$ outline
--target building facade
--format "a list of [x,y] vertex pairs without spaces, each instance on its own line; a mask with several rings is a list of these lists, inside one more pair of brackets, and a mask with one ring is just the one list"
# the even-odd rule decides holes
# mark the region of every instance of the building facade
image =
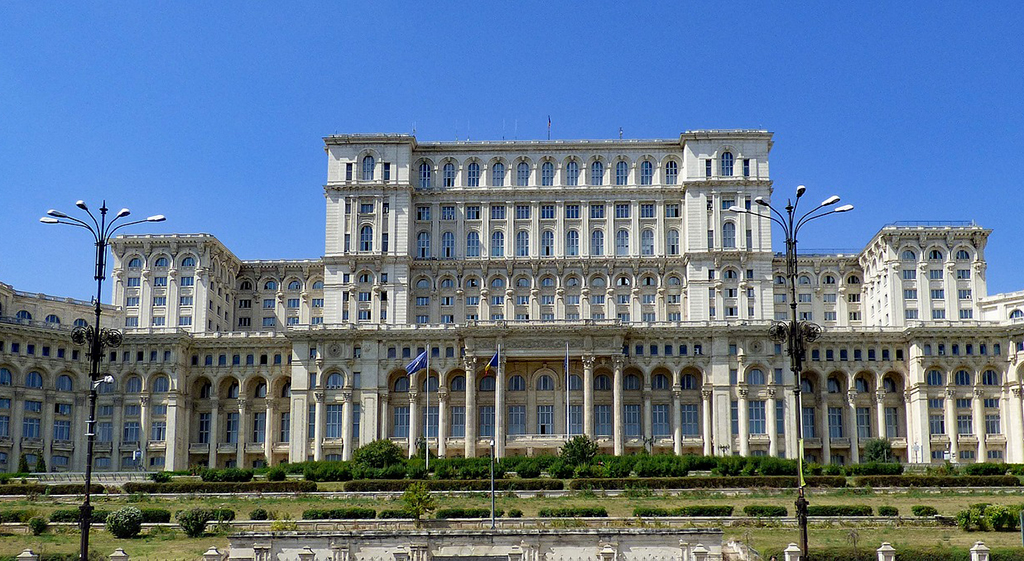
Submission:
[[[340,135],[327,138],[326,245],[321,259],[243,261],[209,234],[120,236],[113,243],[113,304],[106,317],[125,331],[125,343],[104,356],[103,367],[116,381],[99,389],[96,469],[255,466],[316,459],[348,459],[358,444],[389,437],[414,452],[424,444],[441,456],[553,454],[569,435],[587,434],[610,453],[651,452],[796,456],[796,415],[803,421],[807,458],[820,462],[858,462],[866,439],[887,438],[902,462],[1024,461],[1020,353],[1024,353],[1024,292],[987,296],[984,250],[990,231],[969,223],[887,225],[857,254],[800,255],[796,292],[799,318],[821,324],[825,335],[811,346],[801,381],[802,407],[799,412],[786,350],[766,337],[771,322],[790,318],[785,261],[771,251],[772,223],[767,217],[730,212],[733,205],[757,211],[753,198],[771,199],[770,132],[692,131],[670,140],[420,142],[408,135]],[[64,325],[89,316],[88,305],[0,288],[0,459],[12,471],[20,454],[42,454],[53,469],[83,469],[88,362],[71,345]],[[425,350],[430,369],[408,373],[405,366]],[[500,347],[497,368],[487,368]]]

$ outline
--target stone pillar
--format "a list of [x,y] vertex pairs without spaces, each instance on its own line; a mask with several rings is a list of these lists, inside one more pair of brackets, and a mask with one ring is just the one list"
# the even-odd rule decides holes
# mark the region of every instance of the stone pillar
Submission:
[[800,561],[803,557],[799,546],[794,543],[790,543],[784,551],[784,557],[785,561]]
[[[184,469],[187,465],[187,428],[182,420],[183,416],[179,414],[179,398],[176,392],[168,393],[167,404],[165,444],[165,470]],[[181,440],[184,444],[186,458],[184,462],[178,453],[182,446]]]
[[642,434],[648,440],[653,439],[653,423],[652,400],[652,391],[649,385],[645,385],[642,392],[643,400],[643,421]]
[[389,403],[390,399],[389,394],[384,393],[379,396],[379,405],[380,417],[378,439],[388,439],[391,435],[393,427],[391,427],[393,415],[389,408]]
[[498,459],[504,457],[505,449],[505,434],[506,436],[505,423],[506,410],[505,401],[505,389],[507,373],[506,367],[507,365],[506,356],[501,356],[495,388],[495,415],[494,426],[495,458]]
[[223,561],[225,558],[225,554],[221,553],[216,547],[212,546],[203,554],[203,561]]
[[271,397],[267,397],[266,402],[264,425],[264,455],[267,466],[273,465],[273,449],[275,441],[275,434],[273,430],[274,425],[273,418],[277,415],[277,411],[274,406],[275,400]]
[[[1013,387],[1011,391],[1011,396],[1008,401],[1009,402],[1011,429],[1007,435],[1008,442],[1015,438],[1017,442],[1024,440],[1024,410],[1022,410],[1022,389],[1019,387]],[[1019,462],[1024,461],[1024,454],[1020,446],[1007,446],[1007,462]],[[1013,457],[1009,456],[1013,453]]]
[[989,556],[990,550],[983,542],[979,541],[970,549],[971,557],[971,561],[989,561],[990,555]]
[[[86,395],[77,395],[74,399],[74,409],[73,411],[75,420],[73,424],[73,435],[87,435],[88,431],[88,412],[87,399]],[[87,463],[85,446],[76,446],[73,458],[73,470],[84,472]],[[112,448],[111,461],[111,468],[106,471],[117,470],[117,465],[112,458],[116,455],[116,449]],[[12,457],[17,462],[18,456],[11,456],[8,461],[10,462]],[[95,425],[92,431],[96,431]]]
[[[413,459],[417,454],[416,440],[420,437],[421,432],[420,427],[420,417],[418,413],[418,392],[411,389],[408,395],[409,411],[409,428],[407,441],[408,453],[408,457]],[[419,386],[411,386],[415,388]]]
[[247,401],[243,398],[238,398],[238,412],[239,416],[237,442],[236,465],[239,469],[245,469],[245,448],[248,438],[248,421],[249,409]]
[[438,396],[438,424],[437,453],[438,457],[446,457],[447,447],[447,438],[449,431],[447,426],[448,422],[448,392],[446,387],[439,387]]
[[624,360],[620,357],[615,357],[613,364],[613,453],[617,456],[621,456],[624,451],[624,446],[623,391],[623,372]]
[[946,430],[950,443],[949,447],[950,461],[955,463],[959,461],[958,450],[959,452],[958,434],[956,422],[955,405],[955,391],[951,389],[947,389],[944,407]]
[[981,463],[987,461],[987,455],[985,417],[983,405],[984,405],[984,392],[980,389],[975,389],[972,404],[972,415],[974,419],[974,432],[978,440],[976,462]]
[[884,390],[880,389],[875,393],[876,409],[876,416],[877,434],[878,438],[887,439],[886,433],[885,414],[885,408],[884,399],[886,394]]
[[342,393],[343,402],[342,407],[342,440],[343,444],[342,459],[346,461],[350,460],[352,456],[352,444],[353,412],[352,393],[349,389]]
[[465,376],[466,380],[465,397],[465,401],[464,454],[466,458],[476,457],[477,432],[478,412],[477,414],[476,395],[477,384],[476,375],[476,359],[468,358],[465,361]]
[[712,415],[712,401],[713,391],[710,389],[702,389],[701,393],[702,397],[702,427],[701,427],[703,442],[703,454],[706,456],[714,455],[714,451],[712,433],[713,428]]
[[768,398],[766,401],[766,431],[769,437],[769,456],[774,457],[778,457],[778,439],[777,428],[776,399],[775,401],[776,392],[775,388],[767,388],[767,394]]
[[895,561],[895,555],[896,551],[894,547],[888,542],[883,542],[880,547],[876,550],[877,556],[877,561]]
[[682,429],[681,425],[682,421],[681,410],[681,387],[675,384],[672,391],[672,415],[673,437],[673,450],[676,455],[682,455]]
[[738,418],[739,432],[738,436],[739,444],[739,455],[745,457],[749,455],[749,421],[748,398],[748,391],[745,387],[737,389],[738,397]]
[[323,444],[326,426],[325,419],[326,414],[325,401],[325,394],[321,390],[314,393],[314,434],[313,438],[314,450],[314,461],[321,461],[323,458]]
[[[208,458],[208,467],[214,470],[217,466],[217,451],[219,436],[219,401],[217,397],[213,397],[210,401],[212,406],[211,413]],[[118,429],[115,426],[115,433]],[[119,410],[115,406],[115,411]]]
[[822,453],[821,464],[826,465],[831,464],[831,443],[830,428],[828,422],[828,403],[822,399],[818,399],[818,404],[816,408],[815,415],[821,422],[817,424],[821,429],[821,447]]
[[149,409],[150,401],[149,396],[144,395],[140,397],[140,420],[139,443],[139,465],[142,469],[146,468],[145,464],[147,456],[148,442],[149,435],[151,414]]
[[851,389],[848,393],[847,407],[850,412],[849,418],[851,419],[850,426],[850,460],[851,464],[859,464],[859,433],[858,435],[859,426],[857,420],[855,399],[857,394]]
[[[582,359],[584,371],[583,384],[583,393],[584,397],[583,412],[583,432],[589,438],[593,439],[594,435],[594,371],[595,357],[591,356],[584,356]],[[1018,398],[1018,410],[1020,408]]]

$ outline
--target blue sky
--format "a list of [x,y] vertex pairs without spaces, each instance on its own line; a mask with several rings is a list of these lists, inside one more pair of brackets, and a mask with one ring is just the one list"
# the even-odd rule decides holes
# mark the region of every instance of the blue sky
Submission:
[[884,224],[901,220],[973,220],[995,231],[987,248],[989,293],[1024,289],[1019,263],[1024,231],[1015,225],[1024,125],[1024,10],[1019,3],[868,2],[846,3],[599,3],[505,2],[431,3],[296,3],[279,12],[277,3],[102,2],[76,3],[3,2],[0,10],[0,280],[23,290],[88,299],[93,292],[91,248],[85,232],[37,223],[48,207],[72,211],[76,199],[130,208],[138,215],[166,214],[168,222],[132,232],[213,233],[241,258],[314,258],[323,254],[325,157],[321,137],[342,132],[413,132],[424,140],[544,138],[549,114],[554,138],[615,138],[670,138],[697,128],[764,128],[776,133],[771,162],[777,201],[802,183],[815,201],[836,193],[857,206],[855,212],[809,226],[800,240],[802,249],[860,249]]

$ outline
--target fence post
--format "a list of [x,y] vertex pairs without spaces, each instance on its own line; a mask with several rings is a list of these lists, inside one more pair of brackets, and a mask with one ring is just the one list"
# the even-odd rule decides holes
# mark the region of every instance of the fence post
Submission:
[[15,558],[18,561],[39,561],[39,555],[35,553],[30,549],[26,549]]
[[877,550],[877,561],[895,561],[895,555],[896,549],[888,542],[883,542]]
[[212,546],[203,554],[203,561],[223,561],[224,556],[216,547]]
[[971,557],[971,561],[989,561],[989,554],[990,550],[983,542],[979,541],[970,549]]
[[698,543],[692,550],[694,561],[706,561],[708,557],[709,552],[702,544]]
[[119,547],[108,557],[109,561],[129,561],[129,556],[123,549]]
[[784,551],[784,557],[785,561],[801,561],[803,557],[799,546],[795,543],[790,543]]

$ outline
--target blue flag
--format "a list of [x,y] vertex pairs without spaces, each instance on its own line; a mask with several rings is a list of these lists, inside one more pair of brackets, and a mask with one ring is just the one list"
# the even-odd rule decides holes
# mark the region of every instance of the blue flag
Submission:
[[418,371],[427,367],[427,351],[425,350],[410,362],[405,368],[406,372],[409,374],[413,374]]
[[489,373],[492,369],[496,370],[499,364],[499,355],[500,351],[496,352],[492,358],[484,368],[485,373]]

